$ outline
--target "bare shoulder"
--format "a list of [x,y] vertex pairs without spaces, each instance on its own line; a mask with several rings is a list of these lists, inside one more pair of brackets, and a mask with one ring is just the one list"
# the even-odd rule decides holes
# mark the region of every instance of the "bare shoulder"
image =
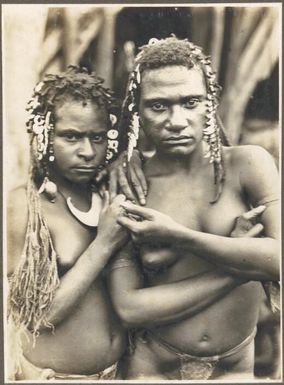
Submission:
[[28,216],[27,200],[26,191],[26,186],[23,185],[16,188],[8,193],[7,210],[7,259],[8,275],[13,272],[17,264],[21,254],[24,244],[26,232]]
[[11,221],[17,220],[19,219],[27,216],[27,202],[26,187],[27,186],[23,185],[12,190],[8,193],[7,200],[7,219]]
[[275,200],[279,197],[279,186],[278,171],[274,160],[270,153],[260,146],[252,145],[245,145],[241,146],[225,147],[224,152],[226,161],[231,171],[235,173],[235,175],[239,177],[240,184],[245,192],[252,198],[253,203],[258,204],[263,204],[270,201]]
[[250,167],[254,167],[261,162],[269,163],[275,165],[273,158],[269,152],[262,147],[257,145],[241,145],[239,146],[224,147],[224,152],[226,157],[231,161],[234,166],[239,167],[247,166]]
[[10,205],[12,207],[18,204],[21,204],[21,201],[23,204],[23,198],[25,201],[27,200],[26,195],[26,185],[21,185],[8,192],[7,196],[8,200],[8,205]]

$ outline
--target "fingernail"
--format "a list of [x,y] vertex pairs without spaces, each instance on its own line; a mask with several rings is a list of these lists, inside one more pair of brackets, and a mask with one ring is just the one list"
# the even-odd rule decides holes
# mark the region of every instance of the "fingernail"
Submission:
[[146,197],[148,192],[149,191],[145,190],[143,191],[143,192]]
[[141,198],[140,201],[141,205],[145,205],[146,203],[145,199]]

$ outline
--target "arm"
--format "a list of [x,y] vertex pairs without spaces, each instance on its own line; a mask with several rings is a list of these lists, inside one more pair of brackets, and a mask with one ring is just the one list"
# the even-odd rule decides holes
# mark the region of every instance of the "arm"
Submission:
[[120,195],[117,196],[113,203],[109,205],[108,193],[105,192],[103,207],[100,216],[98,227],[98,233],[96,238],[80,256],[71,269],[61,278],[59,287],[55,294],[47,319],[51,324],[56,325],[66,318],[86,293],[92,284],[98,276],[114,252],[121,247],[126,240],[126,234],[116,222],[116,218],[119,211],[119,203],[125,199]]
[[[54,325],[58,324],[69,315],[74,308],[86,293],[91,285],[101,272],[115,250],[121,247],[126,240],[126,232],[115,222],[119,211],[119,202],[121,202],[121,196],[117,196],[116,200],[112,205],[108,205],[107,193],[106,192],[103,207],[98,226],[98,234],[96,238],[78,258],[76,262],[60,280],[60,285],[56,291],[49,311],[46,317],[46,321]],[[13,247],[11,244],[9,252],[13,255]],[[40,330],[46,329],[46,325],[40,325]],[[35,326],[32,321],[30,327],[33,328]],[[13,227],[8,226],[12,232]],[[12,265],[9,272],[12,273]],[[14,241],[18,244],[16,237]]]
[[182,230],[176,239],[181,239],[191,251],[206,258],[210,261],[218,264],[230,271],[251,279],[260,280],[279,280],[279,223],[278,219],[279,213],[278,201],[279,193],[279,185],[277,169],[272,158],[265,150],[260,147],[254,146],[243,146],[236,149],[234,156],[232,160],[235,164],[239,177],[242,194],[246,196],[248,200],[252,205],[265,204],[266,208],[261,217],[261,221],[264,228],[264,236],[260,238],[230,238],[204,233],[194,231],[190,229],[187,231]]
[[131,230],[135,240],[162,238],[172,242],[177,242],[191,252],[225,268],[230,272],[254,280],[279,280],[279,247],[278,243],[279,235],[279,224],[277,219],[279,211],[278,206],[278,177],[275,165],[270,155],[264,150],[255,146],[244,146],[249,148],[244,150],[244,147],[238,150],[238,157],[234,160],[239,170],[239,178],[242,194],[246,194],[251,204],[265,204],[266,208],[260,219],[265,230],[263,238],[232,238],[196,231],[185,227],[177,223],[168,216],[151,209],[141,208],[128,202],[122,204],[127,213],[140,216],[140,220],[136,222],[133,218],[119,217],[119,223]]
[[[228,293],[230,290],[244,282],[233,278],[220,269],[200,274],[174,283],[148,288],[144,288],[143,276],[139,267],[133,257],[134,253],[130,243],[128,246],[117,255],[115,260],[112,264],[110,279],[111,293],[116,310],[124,322],[128,325],[133,326],[149,324],[151,325],[167,323],[179,320],[194,315]],[[235,226],[230,237],[257,237],[264,228],[260,223],[254,224],[255,220],[265,211],[265,206],[259,206],[243,214],[236,219]]]
[[152,287],[144,288],[143,277],[138,265],[134,262],[132,245],[129,243],[125,249],[120,252],[112,266],[109,279],[110,283],[110,291],[115,309],[124,323],[129,326],[152,325],[157,325],[166,324],[183,318],[192,316],[212,304],[233,289],[244,282],[244,280],[231,276],[219,269],[212,271],[203,273],[181,281]]

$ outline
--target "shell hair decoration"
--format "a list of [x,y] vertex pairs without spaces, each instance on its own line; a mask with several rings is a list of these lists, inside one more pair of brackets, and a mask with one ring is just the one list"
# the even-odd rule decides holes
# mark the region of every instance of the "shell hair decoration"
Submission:
[[[28,133],[32,134],[32,139],[36,141],[33,145],[34,154],[33,155],[39,163],[43,161],[46,164],[55,160],[53,149],[54,123],[54,107],[48,105],[44,100],[44,96],[41,92],[45,83],[41,82],[34,88],[34,93],[27,106],[28,116],[26,124]],[[117,117],[114,113],[109,113],[110,128],[107,133],[107,139],[108,141],[106,157],[106,163],[108,163],[117,155],[119,146],[119,133],[117,129]]]
[[28,103],[27,108],[28,114],[28,118],[26,124],[28,133],[31,133],[36,140],[36,146],[35,151],[37,160],[40,161],[47,157],[47,161],[53,162],[54,158],[52,142],[53,136],[52,134],[54,130],[54,119],[52,111],[46,108],[42,109],[42,96],[40,92],[44,84],[45,83],[41,82],[34,88],[34,95]]
[[143,57],[145,48],[161,43],[161,46],[171,40],[176,39],[177,44],[185,44],[185,49],[189,49],[189,60],[195,65],[200,67],[204,75],[207,88],[205,125],[203,129],[203,138],[207,148],[204,155],[214,167],[214,182],[216,186],[216,195],[212,203],[217,201],[222,190],[222,186],[225,176],[225,171],[223,166],[222,151],[222,145],[220,135],[220,127],[217,118],[217,109],[219,102],[219,94],[221,89],[216,80],[216,74],[212,69],[210,56],[205,56],[201,48],[190,42],[186,39],[180,40],[173,36],[169,38],[159,40],[155,38],[150,39],[148,44],[142,48],[136,57],[134,69],[130,75],[127,91],[127,95],[123,107],[124,114],[129,116],[128,141],[127,159],[130,160],[133,150],[137,145],[139,134],[139,128],[140,128],[137,102],[138,98],[139,86],[141,82],[141,74],[139,66],[140,60]]

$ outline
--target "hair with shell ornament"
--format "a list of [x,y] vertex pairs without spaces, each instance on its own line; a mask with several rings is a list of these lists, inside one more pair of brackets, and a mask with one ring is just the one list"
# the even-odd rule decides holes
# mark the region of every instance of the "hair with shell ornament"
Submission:
[[[32,98],[28,103],[27,110],[29,114],[26,125],[31,138],[31,160],[33,168],[33,176],[37,183],[41,181],[48,171],[48,163],[54,161],[53,144],[54,127],[56,122],[56,117],[55,108],[61,104],[71,99],[82,102],[82,105],[86,105],[88,101],[96,104],[105,109],[110,129],[115,126],[117,119],[113,112],[115,104],[115,100],[111,91],[103,86],[103,80],[97,76],[94,72],[90,72],[85,68],[70,65],[65,73],[57,74],[46,74],[40,82],[35,86]],[[117,153],[118,142],[116,146],[112,144],[108,147],[106,159],[109,160]]]
[[203,129],[203,139],[207,145],[207,149],[205,155],[213,165],[214,169],[214,181],[216,188],[216,195],[211,203],[215,203],[218,199],[222,191],[222,188],[225,177],[225,171],[223,162],[221,136],[224,137],[224,133],[222,129],[220,120],[217,114],[217,109],[219,102],[219,96],[221,88],[216,81],[216,75],[212,70],[210,57],[204,55],[201,48],[190,42],[186,39],[181,40],[173,36],[163,39],[151,39],[147,45],[140,47],[140,51],[135,58],[134,68],[129,77],[126,96],[123,104],[120,125],[120,131],[127,133],[128,149],[128,161],[130,160],[133,149],[136,147],[139,135],[139,106],[140,86],[143,72],[147,70],[162,68],[168,66],[183,66],[189,69],[194,67],[200,69],[203,73],[207,91],[206,104],[206,114],[205,125]]

